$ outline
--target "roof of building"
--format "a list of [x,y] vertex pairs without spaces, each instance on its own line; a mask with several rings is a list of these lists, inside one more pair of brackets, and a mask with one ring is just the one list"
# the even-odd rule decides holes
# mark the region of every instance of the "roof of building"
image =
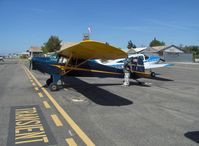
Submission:
[[23,52],[21,53],[19,54],[21,55],[29,55],[29,52]]
[[177,49],[173,50],[173,49],[168,52],[177,52],[181,53],[185,51],[183,51],[178,47],[174,45],[169,45],[167,46],[162,46],[150,47],[152,48],[158,52],[161,51],[166,51],[168,49],[172,48],[172,47]]
[[154,47],[150,47],[157,51],[159,51],[163,50],[169,46],[156,46]]
[[39,47],[32,47],[27,51],[32,52],[43,52],[41,48]]

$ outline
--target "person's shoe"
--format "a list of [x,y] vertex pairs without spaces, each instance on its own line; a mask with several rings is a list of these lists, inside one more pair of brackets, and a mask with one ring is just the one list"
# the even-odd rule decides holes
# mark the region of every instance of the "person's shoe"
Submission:
[[130,85],[124,84],[120,85],[124,87],[126,87]]

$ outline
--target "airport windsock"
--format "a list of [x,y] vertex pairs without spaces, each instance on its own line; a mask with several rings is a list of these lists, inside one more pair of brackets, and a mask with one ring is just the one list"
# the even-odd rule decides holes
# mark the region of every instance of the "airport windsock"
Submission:
[[88,32],[91,33],[92,31],[90,27],[88,27]]

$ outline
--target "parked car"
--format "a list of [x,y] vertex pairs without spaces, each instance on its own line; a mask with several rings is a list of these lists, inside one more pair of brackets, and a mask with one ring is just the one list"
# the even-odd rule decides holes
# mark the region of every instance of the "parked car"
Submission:
[[0,61],[3,62],[4,62],[4,59],[1,55],[0,57]]

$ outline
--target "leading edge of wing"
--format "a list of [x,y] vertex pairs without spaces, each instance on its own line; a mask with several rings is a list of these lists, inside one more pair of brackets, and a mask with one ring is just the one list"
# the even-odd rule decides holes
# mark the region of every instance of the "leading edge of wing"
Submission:
[[127,58],[128,54],[119,48],[117,48],[106,43],[99,42],[91,40],[86,40],[78,43],[74,43],[67,46],[59,51],[58,50],[58,54],[62,56],[69,57],[71,56],[75,58],[84,59],[102,59],[107,60],[123,58]]

